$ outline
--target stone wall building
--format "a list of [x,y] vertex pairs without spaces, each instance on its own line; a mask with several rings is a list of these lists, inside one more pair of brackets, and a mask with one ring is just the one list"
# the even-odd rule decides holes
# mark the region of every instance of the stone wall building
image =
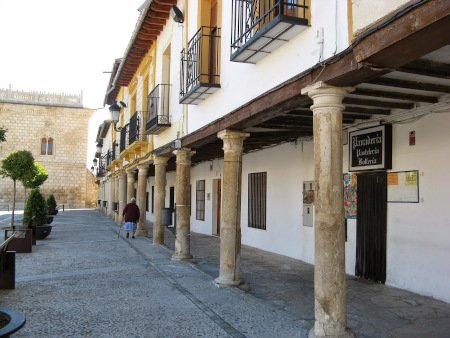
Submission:
[[[94,207],[96,202],[97,187],[93,180],[92,175],[86,167],[88,128],[88,122],[93,113],[92,109],[83,108],[82,96],[74,95],[17,91],[9,89],[0,89],[0,126],[7,128],[6,141],[0,145],[0,161],[14,151],[25,150],[30,150],[36,161],[42,164],[48,171],[48,179],[41,187],[41,191],[46,195],[53,193],[58,204],[64,204],[66,208]],[[0,183],[0,204],[4,207],[12,203],[13,183],[10,178],[1,178]],[[17,184],[17,197],[18,207],[23,206],[25,193],[22,184]]]

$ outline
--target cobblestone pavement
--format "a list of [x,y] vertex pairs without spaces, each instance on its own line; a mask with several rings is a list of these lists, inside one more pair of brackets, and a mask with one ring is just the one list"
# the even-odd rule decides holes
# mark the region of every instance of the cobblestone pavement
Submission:
[[[149,238],[126,239],[110,219],[96,210],[67,210],[56,215],[50,236],[33,247],[33,254],[16,254],[16,290],[0,290],[0,304],[25,313],[28,323],[13,337],[306,337],[314,321],[313,300],[313,266],[296,260],[244,246],[242,250],[242,275],[251,290],[247,293],[239,289],[219,289],[212,282],[218,274],[219,238],[193,234],[191,241],[196,264],[171,261],[174,234],[166,230],[166,246],[153,245],[151,241],[151,225],[149,225]],[[348,304],[349,325],[359,337],[450,337],[450,304],[386,286],[349,279]]]

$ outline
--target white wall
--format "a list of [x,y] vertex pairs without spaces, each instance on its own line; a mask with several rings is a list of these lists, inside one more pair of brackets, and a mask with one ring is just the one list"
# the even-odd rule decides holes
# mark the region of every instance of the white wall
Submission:
[[[223,167],[223,160],[217,160],[205,162],[192,167],[191,172],[191,231],[209,235],[213,234],[213,179],[222,179]],[[196,220],[196,180],[205,180],[205,220]],[[207,197],[209,193],[210,198]]]
[[378,20],[387,15],[401,6],[409,2],[411,0],[379,0],[375,1],[371,0],[352,0],[353,28],[354,34],[358,34],[358,32],[374,22]]
[[[387,246],[387,284],[438,298],[449,302],[450,260],[448,259],[450,251],[450,215],[449,200],[450,134],[447,129],[450,124],[450,113],[429,115],[414,123],[393,125],[393,171],[419,170],[420,203],[388,203]],[[244,155],[243,163],[241,214],[242,243],[268,251],[296,258],[314,264],[314,228],[302,226],[302,182],[314,179],[313,145],[312,141],[280,145],[276,147]],[[198,233],[213,234],[212,211],[213,179],[222,178],[223,166],[222,159],[197,165],[191,169],[192,203],[191,230]],[[267,172],[267,230],[248,228],[248,173]],[[348,226],[346,248],[346,272],[354,276],[356,249],[356,220],[348,220]],[[195,181],[205,178],[206,194],[210,193],[212,199],[206,200],[205,221],[195,221]],[[416,131],[416,146],[407,145],[410,130]],[[348,172],[348,146],[344,146],[344,172]],[[168,176],[168,187],[175,177]]]
[[[388,203],[388,231],[387,258],[389,263],[387,267],[387,284],[396,286],[439,298],[450,303],[450,213],[449,202],[450,182],[449,178],[450,156],[450,135],[448,127],[450,126],[450,108],[448,114],[430,115],[414,123],[406,125],[395,125],[393,129],[393,142],[395,146],[393,150],[393,169],[398,171],[415,169],[419,171],[419,189],[420,203]],[[416,131],[416,146],[408,146],[409,131]]]
[[[342,1],[312,1],[312,14],[311,25],[293,39],[255,64],[238,63],[230,61],[231,22],[232,11],[231,2],[223,1],[221,39],[221,89],[197,106],[189,105],[189,120],[188,131],[192,132],[239,107],[256,97],[318,63],[320,58],[320,45],[318,44],[317,31],[323,28],[324,32],[324,54],[321,60],[328,58],[348,47],[348,28],[347,3]],[[189,19],[189,37],[193,36],[197,29],[196,16]],[[336,19],[336,3],[337,5],[337,22]],[[193,6],[193,0],[188,5]]]

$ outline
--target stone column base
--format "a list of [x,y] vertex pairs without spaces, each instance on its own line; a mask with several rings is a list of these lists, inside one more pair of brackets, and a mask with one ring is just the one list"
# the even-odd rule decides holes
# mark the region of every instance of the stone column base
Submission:
[[148,235],[148,231],[145,229],[137,229],[135,233],[135,236],[138,237],[147,237]]
[[238,281],[232,280],[226,280],[219,277],[214,280],[215,285],[220,288],[231,287],[237,287],[243,282],[240,280],[236,280]]
[[309,332],[308,338],[354,338],[356,337],[355,333],[348,328],[346,330],[344,334],[340,335],[332,335],[320,336],[316,336],[314,330],[314,326]]
[[192,255],[179,255],[173,254],[171,258],[171,260],[176,261],[188,261],[194,263],[195,263],[195,261]]

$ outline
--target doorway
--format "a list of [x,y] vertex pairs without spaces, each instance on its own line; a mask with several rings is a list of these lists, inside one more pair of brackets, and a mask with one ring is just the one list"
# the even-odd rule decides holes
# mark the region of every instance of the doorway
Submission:
[[355,275],[367,279],[382,283],[386,281],[386,246],[387,224],[387,176],[386,172],[374,172],[357,174],[357,223],[356,246],[356,258]]
[[213,198],[212,209],[213,207],[212,214],[213,219],[212,226],[213,224],[212,234],[218,236],[220,236],[221,214],[221,179],[213,179]]

